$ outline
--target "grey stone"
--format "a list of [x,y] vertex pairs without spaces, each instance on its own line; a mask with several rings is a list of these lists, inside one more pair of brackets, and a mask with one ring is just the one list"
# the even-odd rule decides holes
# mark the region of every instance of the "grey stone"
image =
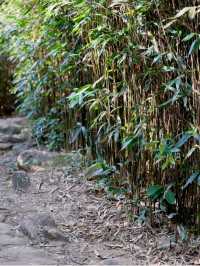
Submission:
[[22,134],[18,134],[20,135],[16,134],[11,135],[5,134],[0,134],[0,143],[4,143],[7,142],[15,144],[18,143],[24,142],[26,139],[24,135]]
[[25,171],[17,171],[13,173],[11,178],[12,180],[12,184],[14,189],[18,191],[23,191],[25,192],[27,190],[31,183],[30,180],[30,178]]
[[0,123],[0,132],[4,134],[20,134],[22,127],[19,125],[7,123],[1,123],[1,120]]
[[0,150],[2,151],[6,151],[12,149],[13,145],[14,144],[8,143],[0,143]]
[[0,223],[4,223],[6,220],[10,215],[10,211],[8,210],[4,210],[6,211],[0,211]]
[[27,236],[35,243],[39,243],[43,242],[44,243],[48,242],[48,240],[65,240],[67,239],[62,232],[58,229],[56,224],[55,221],[52,216],[46,213],[37,213],[35,214],[29,215],[28,217],[24,217],[20,223],[20,230]]
[[0,132],[1,134],[10,135],[17,135],[21,133],[24,128],[27,124],[27,119],[23,117],[12,117],[14,118],[0,119]]

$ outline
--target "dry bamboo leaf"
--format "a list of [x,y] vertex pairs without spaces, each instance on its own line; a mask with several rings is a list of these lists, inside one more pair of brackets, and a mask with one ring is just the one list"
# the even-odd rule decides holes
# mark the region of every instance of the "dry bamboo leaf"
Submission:
[[127,0],[113,0],[109,7],[112,7],[117,5],[126,4],[130,2]]
[[176,20],[174,19],[168,23],[166,25],[165,24],[163,28],[166,29],[168,28],[176,22]]
[[194,265],[200,265],[200,258],[199,258],[194,261]]
[[[174,17],[175,18],[179,18],[184,15],[188,12],[190,12],[192,10],[193,12],[194,7],[192,6],[188,7],[185,7],[178,12]],[[196,10],[196,7],[195,8]]]
[[197,9],[195,6],[193,8],[192,6],[188,13],[189,18],[192,20],[195,18]]

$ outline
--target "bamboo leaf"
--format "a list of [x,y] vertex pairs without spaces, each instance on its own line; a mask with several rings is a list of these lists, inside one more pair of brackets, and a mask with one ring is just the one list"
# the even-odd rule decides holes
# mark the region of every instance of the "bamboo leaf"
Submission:
[[169,190],[165,193],[164,197],[166,200],[170,205],[174,205],[176,202],[175,194],[171,191]]
[[184,134],[183,134],[179,141],[176,143],[175,148],[179,149],[180,148],[191,138],[191,135],[186,133]]
[[173,25],[173,24],[178,20],[174,19],[173,20],[169,22],[165,25],[164,26],[164,27],[162,28],[167,29]]
[[110,5],[109,7],[111,8],[112,7],[124,4],[128,4],[130,2],[127,0],[113,0]]
[[193,20],[195,18],[196,14],[197,7],[195,6],[194,6],[190,8],[188,15],[191,20]]
[[195,52],[199,49],[200,45],[200,38],[199,38],[195,40],[194,40],[191,46],[188,54],[189,56],[194,52]]
[[196,33],[191,33],[187,35],[187,37],[186,35],[182,41],[185,42],[189,41],[190,40],[195,36],[196,36]]
[[133,142],[133,138],[129,138],[127,139],[123,142],[121,150],[123,150],[130,147],[131,146]]
[[164,188],[162,186],[158,185],[153,185],[149,187],[147,191],[147,195],[154,200],[155,200],[160,197],[163,193],[164,192]]
[[193,153],[196,149],[195,147],[194,147],[190,149],[187,154],[185,158],[188,159]]
[[187,241],[188,239],[188,233],[186,229],[185,229],[183,225],[178,225],[177,228],[179,235],[182,241]]
[[193,183],[197,178],[200,174],[199,172],[196,172],[192,174],[188,179],[185,185],[183,187],[182,185],[182,190],[183,190]]
[[179,18],[184,15],[188,12],[192,10],[193,10],[194,7],[186,7],[182,9],[175,15],[174,19],[175,18]]

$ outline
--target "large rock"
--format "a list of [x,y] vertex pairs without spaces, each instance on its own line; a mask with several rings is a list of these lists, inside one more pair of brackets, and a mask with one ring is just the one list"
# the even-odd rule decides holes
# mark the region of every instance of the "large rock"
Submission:
[[46,165],[56,157],[57,153],[50,152],[46,151],[42,151],[34,149],[29,149],[31,150],[26,150],[21,152],[17,158],[17,165],[19,169],[22,169],[26,171],[33,170],[34,168],[34,166],[44,166]]
[[19,229],[35,243],[45,243],[49,241],[50,240],[67,240],[67,237],[58,229],[56,224],[55,221],[52,216],[46,213],[37,213],[24,217],[20,223]]

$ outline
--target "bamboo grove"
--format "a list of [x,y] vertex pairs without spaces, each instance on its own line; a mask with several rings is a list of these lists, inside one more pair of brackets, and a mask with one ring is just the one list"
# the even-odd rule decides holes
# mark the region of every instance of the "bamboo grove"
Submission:
[[[153,224],[158,209],[179,224],[200,231],[200,91],[200,73],[199,50],[200,46],[199,23],[200,2],[187,0],[77,0],[27,0],[11,0],[2,2],[0,19],[1,35],[1,50],[7,52],[15,65],[14,90],[20,102],[20,108],[33,122],[33,130],[38,142],[47,144],[50,149],[79,149],[91,159],[87,174],[96,178],[97,182],[116,197],[126,196],[135,206],[133,216],[150,215]],[[139,204],[145,200],[145,209]]]

